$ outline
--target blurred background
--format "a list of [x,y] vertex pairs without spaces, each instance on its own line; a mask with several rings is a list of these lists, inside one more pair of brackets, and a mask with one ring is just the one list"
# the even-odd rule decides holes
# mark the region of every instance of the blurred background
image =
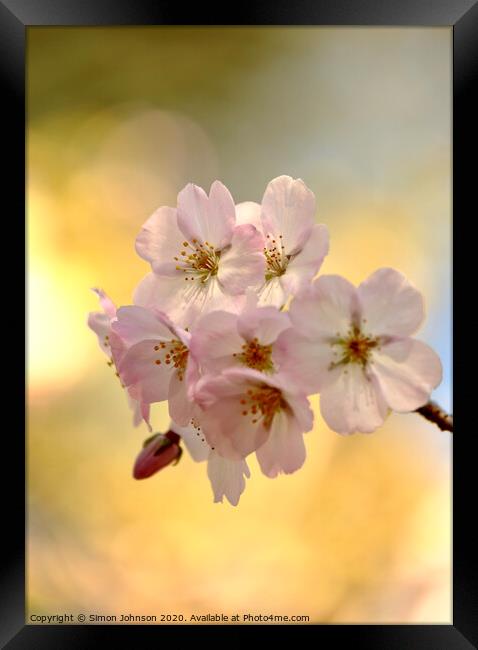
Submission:
[[[376,434],[343,437],[327,429],[318,412],[318,396],[312,399],[316,416],[315,429],[306,436],[308,460],[298,473],[272,480],[261,475],[254,459],[250,463],[252,476],[237,508],[213,502],[204,464],[195,464],[189,456],[145,482],[131,478],[133,460],[148,432],[144,426],[134,430],[124,394],[86,325],[87,312],[98,309],[92,286],[102,286],[119,305],[130,303],[133,289],[149,268],[134,252],[134,239],[143,222],[160,205],[175,205],[177,192],[190,180],[207,188],[217,178],[227,184],[236,201],[260,201],[267,182],[281,173],[302,178],[317,196],[317,220],[329,225],[332,247],[321,271],[342,274],[357,284],[380,266],[395,266],[424,292],[429,317],[418,337],[435,347],[444,364],[444,380],[433,397],[451,410],[450,315],[451,244],[450,173],[451,31],[446,28],[28,28],[28,309],[29,327],[28,534],[28,613],[175,614],[235,613],[309,615],[312,622],[451,622],[450,436],[415,414],[393,414]],[[154,430],[164,430],[169,422],[165,404],[153,407]]]

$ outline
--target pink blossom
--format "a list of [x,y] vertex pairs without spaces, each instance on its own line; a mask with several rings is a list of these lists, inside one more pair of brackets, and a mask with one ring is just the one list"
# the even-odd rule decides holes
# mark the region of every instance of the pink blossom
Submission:
[[238,314],[220,310],[211,311],[204,315],[196,322],[190,344],[191,351],[204,373],[217,373],[230,366],[247,367],[270,374],[277,372],[283,361],[283,348],[276,343],[282,332],[290,328],[291,324],[287,313],[283,312],[272,306],[258,307],[256,295],[249,291],[245,306]]
[[136,459],[133,470],[133,475],[135,479],[144,479],[150,477],[163,468],[172,463],[177,464],[181,456],[182,452],[179,442],[180,438],[176,433],[169,431],[165,434],[156,434],[146,440],[140,453]]
[[188,392],[197,377],[197,368],[193,358],[189,354],[190,332],[174,325],[164,313],[134,305],[119,308],[115,319],[112,324],[112,329],[126,344],[128,348],[118,365],[118,370],[122,381],[133,397],[148,404],[168,400],[170,416],[180,425],[188,424],[194,412],[195,406]]
[[182,324],[191,314],[218,307],[232,308],[247,287],[259,283],[264,272],[265,262],[262,252],[263,242],[261,234],[251,224],[237,226],[234,201],[226,187],[216,180],[211,187],[209,196],[198,186],[189,183],[179,194],[177,208],[161,207],[147,220],[136,240],[136,250],[141,257],[151,263],[153,273],[146,276],[135,291],[134,303],[143,306],[158,306],[174,320]]
[[307,398],[279,373],[272,377],[258,371],[247,368],[228,368],[218,376],[206,375],[199,380],[195,387],[195,396],[201,408],[199,420],[206,439],[214,451],[224,458],[235,461],[245,458],[255,451],[263,473],[270,477],[276,476],[279,472],[290,473],[300,468],[305,460],[305,448],[302,434],[312,429],[313,417]]
[[[109,360],[107,365],[117,367],[126,350],[126,345],[118,335],[112,331],[111,323],[116,318],[116,306],[103,290],[94,288],[93,291],[98,295],[99,301],[103,311],[90,312],[88,316],[88,326],[94,331],[98,338],[98,342],[102,350],[107,356]],[[149,405],[135,399],[127,392],[128,399],[128,403],[133,412],[133,423],[136,427],[144,420],[150,430],[152,429],[149,421]]]
[[214,493],[214,502],[222,502],[224,496],[235,507],[238,503],[241,495],[245,488],[245,477],[250,478],[250,473],[246,460],[231,460],[220,456],[216,451],[211,449],[197,421],[194,426],[180,427],[171,422],[170,429],[178,434],[183,440],[191,456],[196,462],[207,461],[207,473]]
[[442,375],[441,363],[437,355],[428,345],[411,337],[421,324],[425,315],[422,295],[396,270],[385,268],[376,271],[357,288],[339,275],[321,276],[307,293],[292,300],[289,314],[294,325],[310,342],[303,344],[305,358],[308,349],[316,364],[314,390],[320,390],[321,413],[330,428],[340,433],[371,432],[382,424],[390,409],[400,412],[413,411],[426,403],[432,390],[440,383]]
[[263,251],[266,264],[265,274],[258,288],[261,304],[270,304],[279,307],[285,304],[289,296],[298,293],[307,287],[319,270],[329,248],[329,237],[327,227],[322,224],[315,224],[315,196],[300,178],[295,180],[288,176],[281,176],[272,180],[268,185],[264,194],[261,206],[251,201],[236,205],[237,223],[254,225],[264,236],[264,246]]

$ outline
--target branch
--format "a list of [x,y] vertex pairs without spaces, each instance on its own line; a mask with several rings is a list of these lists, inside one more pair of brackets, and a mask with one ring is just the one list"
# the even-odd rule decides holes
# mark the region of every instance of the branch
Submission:
[[436,402],[430,401],[415,411],[425,418],[438,426],[441,430],[453,432],[453,416],[446,413]]

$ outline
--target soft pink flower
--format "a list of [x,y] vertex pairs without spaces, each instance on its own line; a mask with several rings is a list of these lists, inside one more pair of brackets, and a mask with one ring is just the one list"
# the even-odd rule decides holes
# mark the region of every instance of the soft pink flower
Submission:
[[263,240],[256,228],[247,224],[236,226],[235,204],[227,188],[216,180],[211,187],[209,196],[198,186],[189,183],[179,194],[177,209],[162,206],[146,222],[136,240],[136,250],[141,257],[150,262],[154,273],[147,276],[136,289],[134,299],[135,304],[145,306],[157,306],[177,322],[183,323],[188,314],[218,307],[232,307],[248,286],[256,285],[264,275],[265,261],[262,252]]
[[315,378],[312,388],[320,391],[321,413],[330,428],[340,433],[371,432],[382,424],[390,409],[400,412],[412,411],[427,403],[431,392],[441,381],[442,371],[440,359],[427,344],[409,337],[418,329],[424,318],[423,298],[402,274],[392,269],[384,268],[375,272],[357,288],[340,276],[321,276],[313,285],[308,293],[294,299],[291,304],[289,313],[293,324],[310,342],[303,344],[304,358],[308,357],[307,348],[316,365]]
[[214,451],[224,458],[239,461],[255,451],[263,473],[271,478],[281,472],[290,473],[300,468],[305,460],[305,448],[302,434],[312,429],[313,415],[306,397],[278,373],[272,377],[248,368],[229,368],[217,376],[205,375],[195,385],[195,396],[201,408],[199,420],[206,439]]
[[329,235],[325,225],[315,223],[315,196],[300,178],[295,180],[288,176],[280,176],[271,181],[267,186],[261,206],[251,201],[236,205],[237,223],[254,225],[264,236],[264,247],[263,251],[266,263],[265,275],[258,287],[261,304],[270,304],[279,307],[285,304],[289,296],[298,293],[307,287],[318,271],[329,249]]
[[135,479],[144,479],[153,475],[161,469],[172,463],[177,464],[182,454],[182,450],[179,444],[180,438],[176,433],[169,431],[165,434],[157,434],[146,440],[140,453],[136,459],[133,470],[133,475]]
[[[107,356],[109,360],[107,365],[117,367],[126,350],[126,346],[119,336],[112,331],[111,324],[116,316],[116,306],[103,290],[96,288],[92,290],[98,295],[99,301],[103,311],[99,312],[90,312],[88,316],[88,326],[94,331],[98,338],[98,342],[102,350]],[[144,420],[151,431],[151,426],[149,420],[149,405],[141,402],[135,399],[127,392],[129,406],[133,412],[133,423],[136,427]]]
[[197,367],[189,352],[190,333],[173,325],[166,315],[161,312],[133,305],[119,308],[115,319],[112,324],[113,331],[125,342],[128,348],[118,365],[118,371],[122,381],[133,397],[148,404],[168,400],[170,416],[180,425],[188,425],[193,415],[195,406],[188,393],[197,377]]
[[248,367],[271,375],[280,369],[283,358],[282,347],[276,343],[282,332],[290,328],[291,324],[287,313],[283,312],[272,306],[257,307],[257,296],[249,291],[245,305],[239,314],[220,310],[211,311],[204,315],[196,322],[191,340],[190,348],[203,373],[217,373],[231,366]]
[[194,426],[180,427],[171,421],[170,429],[178,434],[183,440],[192,458],[197,462],[207,461],[207,472],[214,495],[214,502],[222,502],[224,496],[232,505],[236,506],[245,488],[245,477],[250,478],[250,473],[246,460],[231,460],[220,456],[216,451],[211,449],[198,423]]

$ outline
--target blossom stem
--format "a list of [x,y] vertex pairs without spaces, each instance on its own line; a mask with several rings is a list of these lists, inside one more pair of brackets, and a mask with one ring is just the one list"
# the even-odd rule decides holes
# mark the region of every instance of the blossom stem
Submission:
[[436,402],[430,401],[429,402],[415,411],[431,422],[437,425],[441,430],[453,432],[453,415],[446,413]]

